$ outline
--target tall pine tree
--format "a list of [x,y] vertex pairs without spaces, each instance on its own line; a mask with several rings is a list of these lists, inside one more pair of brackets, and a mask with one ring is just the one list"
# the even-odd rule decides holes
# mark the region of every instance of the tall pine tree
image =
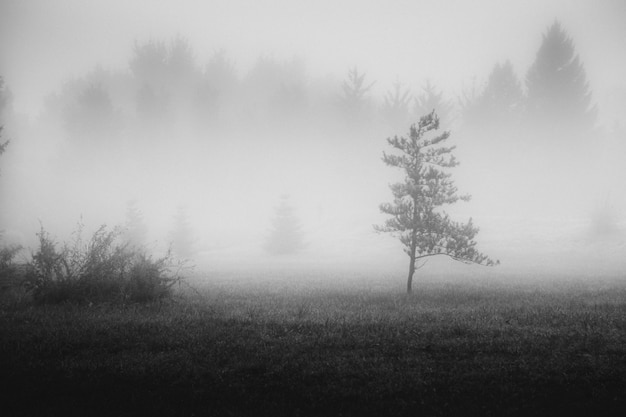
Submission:
[[535,59],[526,76],[527,96],[527,111],[528,121],[537,127],[550,129],[550,133],[587,133],[594,127],[596,118],[596,109],[591,104],[591,94],[584,67],[575,51],[573,41],[556,20],[543,36],[543,40]]

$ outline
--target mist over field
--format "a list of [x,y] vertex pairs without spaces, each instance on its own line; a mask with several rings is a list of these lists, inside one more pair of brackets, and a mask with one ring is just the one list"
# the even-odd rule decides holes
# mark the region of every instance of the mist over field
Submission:
[[[390,151],[386,138],[408,133],[410,125],[435,109],[461,163],[451,171],[461,194],[471,194],[473,199],[444,208],[457,221],[472,219],[480,229],[477,248],[502,264],[495,269],[460,265],[449,259],[436,259],[418,273],[484,274],[525,273],[623,274],[626,267],[626,88],[626,5],[619,0],[593,1],[322,1],[312,2],[268,1],[6,1],[0,7],[1,143],[11,140],[0,158],[0,229],[5,240],[34,248],[41,224],[60,240],[69,239],[81,218],[88,232],[102,224],[129,226],[138,242],[162,252],[171,244],[181,257],[191,259],[198,269],[318,267],[384,271],[403,279],[408,259],[397,239],[373,230],[386,219],[378,205],[393,200],[388,184],[403,180],[402,173],[382,163],[382,153]],[[542,43],[555,23],[569,39],[577,65],[549,70],[562,45],[540,54]]]

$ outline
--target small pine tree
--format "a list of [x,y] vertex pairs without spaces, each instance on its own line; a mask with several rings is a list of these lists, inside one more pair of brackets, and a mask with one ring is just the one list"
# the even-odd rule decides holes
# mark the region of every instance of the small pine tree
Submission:
[[443,96],[445,95],[428,80],[424,85],[421,93],[415,99],[415,105],[414,114],[418,116],[432,112],[433,110],[443,118],[443,120],[449,121],[452,120],[452,116],[454,108],[452,103]]
[[475,249],[476,244],[474,238],[478,232],[471,219],[465,224],[452,221],[446,213],[437,209],[442,206],[455,203],[459,200],[470,200],[468,195],[459,196],[455,185],[446,169],[455,167],[458,163],[452,154],[454,147],[436,146],[442,144],[449,138],[449,132],[430,138],[424,138],[426,134],[439,128],[439,119],[434,111],[420,119],[419,124],[411,126],[408,138],[396,136],[387,140],[390,145],[401,153],[400,155],[383,153],[383,160],[387,165],[402,169],[406,176],[404,181],[390,185],[394,198],[394,203],[384,203],[380,205],[380,211],[392,217],[381,226],[375,226],[375,231],[388,232],[398,236],[410,258],[409,271],[407,282],[407,293],[412,293],[412,281],[419,260],[431,256],[444,255],[461,262],[493,266],[497,263]]
[[411,99],[411,91],[403,88],[403,84],[397,80],[393,85],[393,90],[387,92],[384,98],[384,103],[382,109],[383,116],[388,125],[395,130],[400,127],[405,125],[409,118],[409,110]]
[[294,207],[290,204],[288,195],[283,195],[278,206],[275,209],[275,213],[271,225],[272,228],[265,246],[266,250],[271,254],[276,255],[287,255],[296,253],[304,247],[300,223],[297,218]]
[[143,217],[143,214],[137,206],[136,200],[132,200],[127,203],[126,214],[126,219],[123,237],[126,242],[135,247],[141,247],[145,245],[147,240],[148,230]]
[[193,232],[189,220],[188,212],[184,206],[179,206],[174,217],[174,227],[170,235],[171,248],[174,255],[181,259],[189,259],[193,256],[194,252]]
[[[4,85],[4,81],[2,77],[0,75],[0,120],[2,120],[2,117],[4,109],[8,100],[5,93]],[[5,152],[8,145],[9,141],[1,142],[0,140],[0,155],[1,155]],[[0,137],[1,137],[3,126],[0,126]]]
[[481,94],[477,96],[474,100],[467,100],[463,106],[463,116],[465,124],[470,127],[477,127],[481,129],[497,127],[510,127],[514,122],[518,121],[522,112],[524,97],[519,79],[516,75],[511,62],[507,60],[504,64],[497,63],[493,68],[490,74],[485,87]]
[[349,70],[347,79],[341,83],[342,93],[339,98],[340,107],[341,107],[349,121],[352,122],[358,121],[365,117],[367,108],[368,100],[367,95],[375,83],[376,82],[366,83],[366,73],[359,73],[358,69],[355,66],[353,69]]

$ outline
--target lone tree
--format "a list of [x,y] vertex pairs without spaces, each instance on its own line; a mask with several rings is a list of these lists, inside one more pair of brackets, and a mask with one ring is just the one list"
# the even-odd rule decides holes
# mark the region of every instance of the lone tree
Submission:
[[403,182],[390,185],[394,198],[394,203],[384,203],[380,205],[380,211],[391,216],[382,226],[374,226],[378,232],[389,232],[397,236],[404,246],[410,260],[407,284],[407,293],[411,294],[413,277],[420,259],[438,255],[445,255],[457,261],[491,266],[499,264],[476,250],[474,238],[478,232],[471,219],[465,224],[452,221],[445,212],[437,210],[441,206],[454,203],[460,200],[469,201],[470,195],[459,196],[455,185],[446,169],[454,167],[459,164],[452,154],[454,147],[436,146],[444,143],[450,136],[448,131],[432,138],[425,138],[426,133],[439,129],[439,120],[434,110],[428,115],[421,117],[419,123],[411,126],[408,138],[396,136],[387,140],[390,145],[401,153],[400,155],[383,153],[383,160],[387,165],[402,169],[406,176]]

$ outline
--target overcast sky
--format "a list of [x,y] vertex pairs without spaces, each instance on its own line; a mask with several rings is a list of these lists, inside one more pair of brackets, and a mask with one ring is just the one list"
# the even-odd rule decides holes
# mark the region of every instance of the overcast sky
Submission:
[[245,72],[259,55],[267,54],[279,59],[291,59],[294,55],[304,60],[311,75],[320,76],[331,73],[341,76],[355,64],[378,82],[378,88],[385,90],[397,78],[410,85],[419,86],[427,77],[450,91],[457,91],[476,77],[480,80],[498,60],[510,59],[522,77],[532,60],[546,28],[557,17],[573,38],[589,74],[594,91],[601,92],[616,85],[624,85],[626,38],[626,2],[619,0],[510,0],[444,1],[434,0],[392,1],[332,0],[300,1],[276,0],[2,0],[0,8],[0,71],[13,92],[18,110],[28,112],[39,108],[43,96],[58,88],[62,81],[73,75],[81,76],[98,64],[110,69],[123,69],[127,67],[134,40],[144,41],[150,38],[168,39],[179,34],[190,39],[201,64],[215,51],[224,48],[235,61],[240,72]]

